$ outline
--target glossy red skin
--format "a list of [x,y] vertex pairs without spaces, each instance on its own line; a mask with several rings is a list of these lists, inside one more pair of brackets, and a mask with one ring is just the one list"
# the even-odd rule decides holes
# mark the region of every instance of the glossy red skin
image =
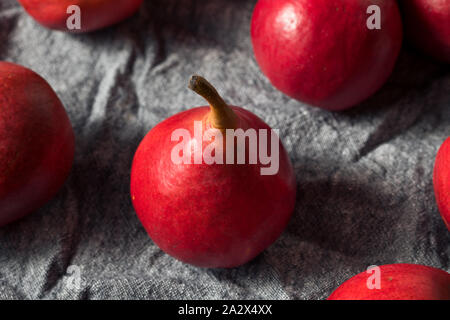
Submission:
[[[143,0],[18,0],[29,14],[42,25],[52,29],[71,32],[88,32],[103,28],[117,23],[133,15],[139,8]],[[81,11],[81,30],[68,30],[66,24],[70,14],[67,13],[67,8],[72,5],[76,5],[80,7]]]
[[426,266],[411,264],[393,264],[380,266],[381,272],[381,289],[367,289],[367,280],[372,275],[371,273],[363,272],[349,279],[336,289],[327,300],[450,300],[450,274],[442,270]]
[[422,50],[437,59],[444,62],[450,63],[450,0],[402,0],[401,5],[404,17],[405,32],[409,40]]
[[11,63],[0,62],[0,210],[0,226],[4,225],[31,213],[43,205],[53,197],[65,181],[71,168],[74,154],[74,134],[64,107],[48,83],[33,71]]
[[[259,0],[254,10],[251,25],[251,35],[255,57],[263,72],[276,88],[293,98],[328,110],[342,110],[356,105],[375,93],[386,81],[392,72],[402,45],[402,25],[400,15],[396,1],[375,0]],[[366,25],[368,5],[377,4],[381,9],[382,30],[369,30]]]
[[[254,258],[277,239],[285,228],[295,206],[296,185],[293,167],[280,141],[280,168],[278,174],[271,176],[260,176],[260,165],[225,165],[189,164],[175,165],[171,160],[171,151],[176,142],[170,141],[171,134],[175,129],[182,128],[188,129],[195,141],[193,130],[194,121],[202,121],[205,129],[210,127],[206,118],[209,113],[209,107],[199,107],[177,114],[162,122],[152,129],[141,143],[135,155],[131,175],[131,193],[133,204],[139,218],[153,241],[165,252],[184,262],[201,267],[229,268],[241,265]],[[268,125],[251,113],[239,107],[232,107],[240,119],[240,128],[269,129]]]
[[450,138],[447,138],[439,150],[435,161],[435,165],[434,169],[433,180],[435,195],[438,207],[444,221],[448,229],[450,230]]

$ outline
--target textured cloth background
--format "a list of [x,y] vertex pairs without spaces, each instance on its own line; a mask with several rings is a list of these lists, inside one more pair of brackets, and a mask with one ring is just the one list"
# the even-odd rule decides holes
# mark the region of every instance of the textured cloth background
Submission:
[[[255,0],[148,0],[134,17],[114,27],[90,34],[74,35],[47,30],[28,17],[15,0],[0,0],[0,59],[22,64],[41,74],[53,87],[66,107],[76,133],[76,157],[70,178],[55,199],[29,217],[0,229],[0,298],[38,298],[101,299],[105,298],[160,299],[182,298],[324,299],[344,280],[374,264],[419,263],[450,271],[450,234],[446,229],[436,207],[432,184],[434,159],[439,146],[450,133],[450,74],[448,66],[439,65],[408,48],[403,51],[393,75],[383,89],[367,101],[350,111],[333,113],[310,107],[288,98],[274,89],[262,74],[253,58],[249,33],[249,25]],[[146,133],[159,122],[176,113],[206,103],[187,88],[188,77],[194,73],[204,75],[216,86],[229,103],[246,107],[278,130],[294,165],[298,182],[298,193],[296,210],[286,230],[277,242],[248,264],[231,270],[201,269],[184,264],[161,252],[148,236],[134,213],[129,195],[130,168],[135,150]],[[73,266],[82,272],[80,286],[73,285]]]

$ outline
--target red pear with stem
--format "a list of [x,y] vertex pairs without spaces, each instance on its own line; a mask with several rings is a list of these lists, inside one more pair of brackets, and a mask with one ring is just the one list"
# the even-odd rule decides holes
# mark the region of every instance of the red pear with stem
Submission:
[[[187,263],[202,267],[233,267],[241,265],[254,258],[278,238],[286,226],[294,209],[296,194],[296,183],[293,167],[284,148],[277,137],[271,136],[265,141],[258,135],[258,146],[273,150],[274,138],[279,145],[278,170],[272,174],[260,174],[266,166],[259,160],[255,163],[250,163],[249,143],[236,144],[233,153],[242,146],[247,152],[245,163],[195,163],[196,151],[204,156],[212,144],[222,150],[223,159],[232,150],[224,147],[229,139],[225,132],[242,129],[246,133],[248,129],[272,131],[270,127],[254,114],[242,108],[228,105],[204,78],[194,75],[190,81],[189,87],[208,101],[211,106],[197,107],[177,114],[161,122],[148,133],[137,149],[133,162],[131,174],[131,195],[133,204],[138,216],[151,238],[162,250],[176,258]],[[187,136],[184,142],[192,153],[187,155],[188,162],[173,162],[173,150],[180,141],[172,139],[173,133],[182,129]],[[223,133],[223,140],[212,140],[208,144],[195,133],[195,122],[203,129]]]

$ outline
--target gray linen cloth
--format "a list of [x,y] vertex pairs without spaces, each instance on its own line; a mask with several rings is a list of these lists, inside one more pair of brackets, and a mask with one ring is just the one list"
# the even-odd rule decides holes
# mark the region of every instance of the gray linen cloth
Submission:
[[[310,107],[287,97],[273,88],[260,71],[253,57],[249,29],[254,0],[147,0],[135,16],[116,26],[90,34],[72,35],[43,28],[30,18],[14,0],[0,0],[0,59],[22,64],[41,74],[53,86],[66,108],[76,132],[76,155],[73,170],[67,182],[55,199],[29,217],[0,229],[0,299],[202,299],[325,299],[342,281],[372,265],[399,263],[418,263],[450,271],[450,236],[437,210],[432,185],[434,159],[439,146],[450,133],[450,74],[448,66],[439,65],[408,47],[403,50],[394,73],[382,90],[356,108],[340,113],[333,113]],[[277,129],[292,160],[298,182],[297,205],[291,221],[281,238],[251,262],[236,269],[203,269],[184,264],[163,253],[149,238],[135,214],[129,196],[130,169],[135,150],[146,133],[159,122],[176,113],[206,103],[186,88],[189,76],[195,73],[203,74],[216,86],[229,103],[245,107]]]

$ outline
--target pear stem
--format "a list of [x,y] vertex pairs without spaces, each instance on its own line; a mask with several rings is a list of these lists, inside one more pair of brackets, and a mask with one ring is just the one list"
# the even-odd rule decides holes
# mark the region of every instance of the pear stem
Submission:
[[233,110],[229,107],[219,94],[215,88],[204,78],[197,75],[193,75],[189,81],[189,88],[204,98],[210,105],[211,111],[209,117],[212,126],[217,129],[235,129],[237,124],[237,117]]

